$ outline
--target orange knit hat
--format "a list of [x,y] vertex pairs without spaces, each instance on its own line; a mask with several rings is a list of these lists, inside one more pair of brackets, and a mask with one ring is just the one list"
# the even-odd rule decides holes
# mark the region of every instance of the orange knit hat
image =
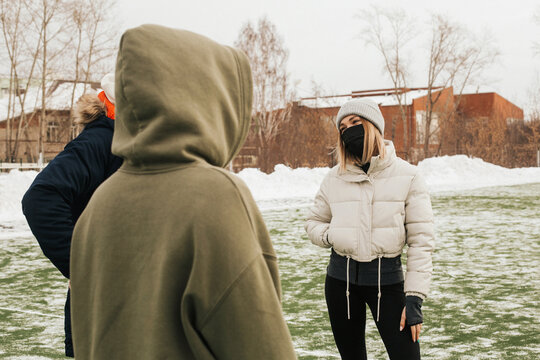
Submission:
[[106,105],[107,111],[107,117],[108,117],[114,120],[115,118],[115,105],[111,102],[110,102],[105,93],[105,91],[101,91],[98,95],[98,98]]
[[107,116],[112,119],[115,119],[115,93],[114,74],[110,73],[105,75],[101,81],[101,86],[104,91],[103,91],[98,94],[98,98],[106,105],[107,111]]

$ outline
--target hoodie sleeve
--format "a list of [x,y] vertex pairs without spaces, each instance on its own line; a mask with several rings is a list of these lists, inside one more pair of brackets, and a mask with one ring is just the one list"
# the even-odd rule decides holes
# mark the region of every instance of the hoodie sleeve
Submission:
[[22,208],[30,228],[37,240],[44,254],[65,277],[69,278],[69,262],[71,238],[75,223],[94,190],[104,180],[107,166],[110,161],[110,144],[113,132],[94,130],[92,136],[85,134],[70,142],[38,175],[25,194],[22,200]]
[[332,246],[328,241],[327,234],[332,216],[331,211],[326,192],[326,188],[327,176],[323,181],[319,190],[315,198],[313,207],[311,207],[305,227],[305,229],[311,242],[316,245],[324,248],[328,248]]
[[432,253],[434,250],[434,238],[433,215],[430,198],[427,188],[421,175],[417,174],[412,180],[408,195],[405,204],[405,224],[407,232],[407,242],[408,246],[407,257],[407,270],[404,288],[405,293],[410,296],[417,296],[424,300],[427,297],[429,290],[432,272]]
[[[261,254],[253,260],[229,289],[227,294],[222,299],[204,325],[202,332],[212,351],[220,359],[296,359],[288,329],[283,317],[278,296],[272,285],[272,278],[267,268],[269,259]],[[276,258],[269,260],[275,263]]]

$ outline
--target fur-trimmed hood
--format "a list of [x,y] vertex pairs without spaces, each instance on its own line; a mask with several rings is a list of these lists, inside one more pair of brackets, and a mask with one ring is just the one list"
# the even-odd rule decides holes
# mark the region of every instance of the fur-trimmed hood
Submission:
[[79,98],[76,105],[74,123],[76,124],[85,125],[97,119],[102,116],[107,116],[107,109],[105,104],[94,94],[85,94]]

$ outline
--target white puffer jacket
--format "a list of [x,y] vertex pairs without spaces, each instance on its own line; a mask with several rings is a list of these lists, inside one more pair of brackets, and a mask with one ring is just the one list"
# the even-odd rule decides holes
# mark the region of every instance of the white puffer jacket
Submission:
[[325,177],[317,194],[305,227],[311,242],[322,247],[333,247],[338,254],[349,257],[360,262],[368,262],[381,257],[394,257],[401,255],[404,245],[408,244],[407,259],[407,269],[404,287],[405,294],[418,296],[424,299],[428,295],[432,270],[432,261],[431,257],[434,247],[433,217],[429,193],[416,167],[397,157],[392,142],[385,141],[387,155],[383,159],[374,156],[367,174],[355,165],[348,165],[346,172],[341,172],[337,165]]

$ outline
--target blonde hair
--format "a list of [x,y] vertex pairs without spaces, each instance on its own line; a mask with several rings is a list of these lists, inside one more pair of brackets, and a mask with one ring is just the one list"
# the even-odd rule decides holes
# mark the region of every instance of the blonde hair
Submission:
[[337,156],[341,171],[345,171],[347,163],[351,163],[359,165],[363,165],[371,161],[371,158],[377,149],[380,157],[384,158],[386,154],[386,150],[383,137],[379,130],[370,122],[362,118],[361,119],[361,123],[364,128],[365,133],[364,138],[364,144],[363,153],[361,159],[355,156],[346,151],[345,146],[341,137],[341,134],[338,130],[337,149]]
[[99,117],[107,114],[106,105],[94,94],[85,94],[80,97],[77,102],[75,108],[74,124],[79,125],[84,125],[89,123],[95,120]]

